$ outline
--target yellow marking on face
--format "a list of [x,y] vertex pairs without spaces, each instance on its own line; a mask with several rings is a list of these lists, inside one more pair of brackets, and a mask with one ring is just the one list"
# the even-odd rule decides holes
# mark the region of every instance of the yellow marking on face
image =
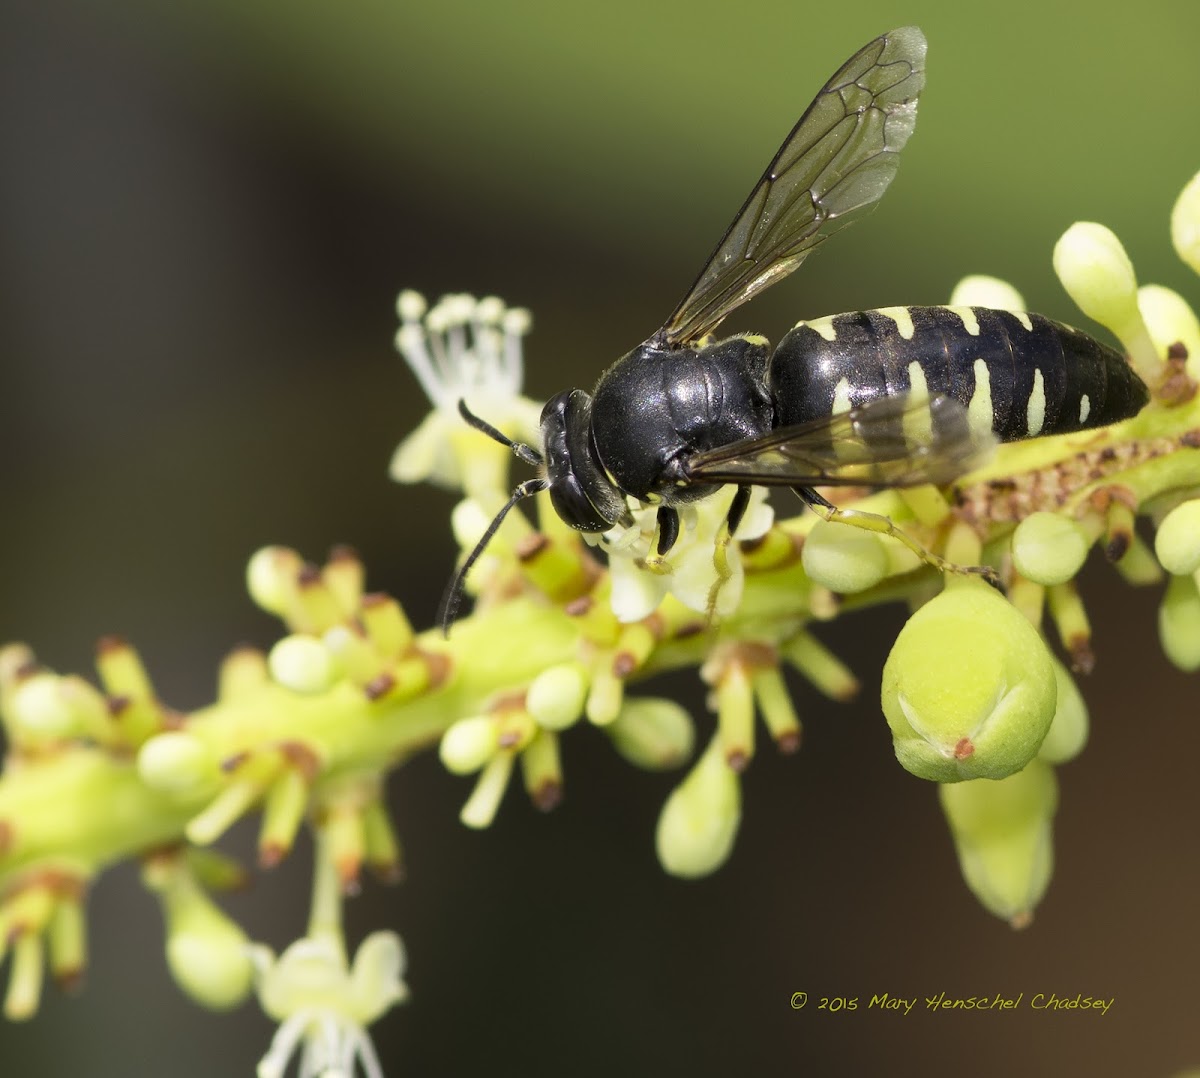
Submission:
[[795,328],[808,327],[817,333],[827,341],[832,342],[836,340],[836,331],[833,325],[833,316],[825,316],[812,320],[798,322]]
[[877,313],[894,321],[900,336],[906,340],[911,340],[916,332],[910,309],[902,306],[877,308]]
[[1033,389],[1027,405],[1027,430],[1030,437],[1037,436],[1041,432],[1045,419],[1046,399],[1043,374],[1039,368],[1035,368]]
[[1032,322],[1028,314],[1024,312],[1013,311],[1009,312],[1015,317],[1028,332],[1032,332],[1033,327]]
[[990,380],[990,372],[984,359],[976,359],[973,366],[974,380],[974,389],[968,407],[968,417],[972,428],[980,432],[991,433],[994,416]]
[[849,379],[844,377],[835,384],[831,410],[831,415],[838,415],[849,411],[851,407]]
[[1085,423],[1090,413],[1090,402],[1088,394],[1083,394],[1080,401],[1079,422],[1081,424]]
[[971,336],[978,336],[980,332],[980,328],[977,317],[971,307],[954,305],[944,308],[956,315],[962,320],[965,329]]
[[[908,447],[927,446],[932,443],[932,417],[928,407],[914,409],[905,413],[902,420],[904,437]],[[913,361],[907,366],[910,385],[909,396],[912,401],[928,401],[929,396],[927,382],[919,361]]]

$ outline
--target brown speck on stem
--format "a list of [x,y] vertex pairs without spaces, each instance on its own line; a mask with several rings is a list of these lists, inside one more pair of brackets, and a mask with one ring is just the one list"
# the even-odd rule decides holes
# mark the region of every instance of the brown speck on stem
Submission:
[[743,773],[748,766],[749,760],[748,754],[743,749],[734,749],[726,754],[726,761],[731,770],[738,774]]
[[802,741],[801,731],[795,730],[784,732],[776,740],[776,745],[779,752],[786,755],[794,754],[799,751]]
[[71,994],[77,993],[82,986],[84,977],[82,967],[72,966],[62,969],[58,969],[53,972],[53,977],[58,989]]
[[284,858],[286,852],[284,846],[276,840],[262,844],[259,848],[257,861],[260,867],[264,869],[272,869],[279,865]]
[[385,672],[378,675],[367,683],[364,687],[364,692],[368,700],[374,701],[384,698],[392,689],[396,683],[393,675]]
[[132,699],[127,695],[122,694],[108,697],[106,702],[108,711],[111,717],[116,718],[126,711],[132,704]]
[[1022,930],[1028,927],[1033,921],[1033,912],[1028,910],[1023,910],[1014,915],[1009,921],[1010,927],[1016,930]]
[[592,607],[594,601],[591,596],[585,595],[571,601],[565,605],[564,610],[569,616],[576,617],[582,616],[589,612]]
[[1091,647],[1090,638],[1082,635],[1076,635],[1066,642],[1073,672],[1085,675],[1089,675],[1093,672],[1095,664],[1095,655]]
[[311,562],[305,562],[298,571],[296,579],[298,585],[302,588],[311,587],[323,583],[323,580],[320,568]]
[[620,679],[626,678],[636,670],[637,666],[637,660],[635,656],[626,651],[621,651],[614,657],[612,665],[612,672],[614,676]]
[[515,552],[519,561],[523,563],[529,563],[550,546],[550,541],[543,533],[535,532],[522,538],[516,546]]
[[422,651],[418,652],[426,665],[429,675],[429,690],[438,689],[448,678],[452,669],[452,662],[449,656],[440,652],[428,652]]
[[339,865],[337,870],[340,881],[342,894],[347,897],[356,897],[361,891],[361,883],[358,873],[358,864],[356,861],[352,869],[347,866]]
[[975,751],[975,746],[969,737],[963,737],[956,743],[953,754],[955,759],[961,760],[969,758]]
[[1128,551],[1132,541],[1132,530],[1121,528],[1113,531],[1108,538],[1104,549],[1105,557],[1109,562],[1114,564],[1120,561]]
[[279,743],[277,747],[281,755],[290,767],[297,771],[305,781],[311,783],[320,772],[321,762],[315,751],[307,744],[298,740],[284,740]]
[[233,772],[249,759],[251,755],[249,751],[244,750],[225,758],[219,765],[222,772],[229,773]]
[[379,881],[392,886],[402,881],[405,875],[403,867],[398,860],[368,862],[368,868]]
[[541,782],[531,794],[531,799],[535,807],[539,810],[545,812],[553,810],[562,801],[563,793],[562,783],[548,779]]
[[116,634],[109,634],[101,637],[97,640],[96,647],[96,653],[100,656],[116,651],[127,649],[129,645],[126,639]]

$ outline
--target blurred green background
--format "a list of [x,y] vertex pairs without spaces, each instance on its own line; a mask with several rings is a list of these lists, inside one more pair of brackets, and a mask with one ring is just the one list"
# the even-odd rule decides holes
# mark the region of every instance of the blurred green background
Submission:
[[[0,524],[0,639],[26,639],[57,669],[87,669],[96,637],[120,631],[139,645],[166,701],[187,708],[209,700],[220,655],[242,639],[268,645],[276,629],[243,596],[244,559],[263,542],[285,542],[316,558],[340,540],[363,552],[373,588],[393,591],[427,624],[452,563],[447,494],[390,485],[386,461],[427,405],[390,346],[397,289],[493,291],[534,311],[527,384],[534,397],[582,384],[663,322],[783,136],[829,73],[857,47],[892,25],[917,22],[930,38],[929,83],[899,177],[879,209],[729,324],[777,335],[798,318],[884,304],[941,302],[965,272],[1010,277],[1037,311],[1080,322],[1049,270],[1052,242],[1073,219],[1103,220],[1123,237],[1143,277],[1198,295],[1197,282],[1169,251],[1166,215],[1200,162],[1195,0],[1144,0],[1134,8],[1076,4],[681,2],[352,3],[49,0],[5,5],[0,94]],[[371,887],[350,906],[352,932],[393,925],[409,944],[413,1000],[375,1031],[388,1074],[1013,1074],[1165,1075],[1200,1056],[1193,1015],[1196,962],[1196,683],[1169,669],[1155,643],[1155,593],[1129,591],[1100,565],[1089,572],[1099,669],[1082,687],[1093,707],[1094,738],[1084,758],[1062,771],[1058,877],[1032,928],[1017,935],[979,910],[960,882],[932,789],[898,770],[877,704],[878,672],[903,615],[894,610],[832,624],[825,634],[864,679],[860,704],[840,708],[796,687],[808,725],[802,756],[782,762],[765,748],[747,778],[743,835],[727,869],[698,885],[665,879],[653,856],[653,822],[673,779],[630,772],[590,730],[566,740],[567,803],[546,819],[512,795],[491,833],[468,834],[455,817],[469,786],[422,759],[391,782],[411,875],[399,890]],[[184,1002],[166,976],[154,907],[127,866],[103,878],[92,895],[93,964],[82,999],[50,995],[36,1021],[0,1031],[0,1071],[33,1075],[250,1074],[272,1031],[252,1007],[216,1019]],[[792,1013],[787,1001],[795,990],[815,996],[1076,993],[1117,999],[1108,1014]],[[308,882],[304,853],[229,903],[256,936],[282,946],[302,929]],[[668,686],[706,723],[700,691],[684,676]]]

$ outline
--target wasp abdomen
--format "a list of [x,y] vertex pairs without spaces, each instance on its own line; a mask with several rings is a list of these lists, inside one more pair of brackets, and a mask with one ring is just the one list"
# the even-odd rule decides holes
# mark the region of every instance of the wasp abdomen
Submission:
[[976,307],[892,307],[843,314],[800,323],[781,340],[770,360],[770,383],[780,426],[821,419],[880,397],[917,392],[949,394],[968,408],[974,426],[989,427],[1000,441],[1064,433],[1106,425],[1136,415],[1148,400],[1148,391],[1120,353],[1083,333],[1039,315]]

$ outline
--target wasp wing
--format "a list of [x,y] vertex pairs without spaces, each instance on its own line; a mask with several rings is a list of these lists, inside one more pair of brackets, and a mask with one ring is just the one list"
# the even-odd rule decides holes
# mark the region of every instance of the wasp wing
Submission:
[[780,428],[763,435],[696,454],[686,462],[685,471],[690,481],[704,483],[730,483],[784,486],[842,486],[903,487],[927,484],[944,485],[982,462],[996,445],[992,434],[973,425],[967,409],[955,398],[940,393],[932,397],[890,396],[877,398],[852,410],[805,424]]
[[896,172],[899,153],[916,125],[916,99],[924,83],[925,37],[917,27],[903,27],[877,38],[853,55],[822,89],[782,145],[691,288],[660,332],[672,346],[698,340],[713,330],[729,312],[795,269],[816,245],[882,196]]

